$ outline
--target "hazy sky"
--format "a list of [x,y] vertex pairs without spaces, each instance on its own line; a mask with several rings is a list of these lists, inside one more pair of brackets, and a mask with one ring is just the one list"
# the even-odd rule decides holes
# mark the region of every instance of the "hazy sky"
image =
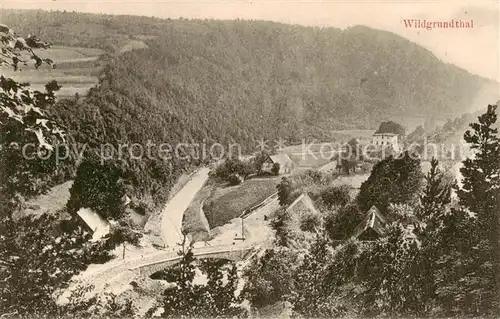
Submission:
[[[308,25],[343,27],[360,24],[393,32],[418,43],[429,49],[443,60],[457,65],[474,73],[493,79],[499,80],[499,1],[493,1],[369,1],[280,1],[274,0],[240,1],[190,1],[186,0],[168,1],[157,0],[135,1],[108,0],[104,1],[93,0],[85,1],[61,0],[42,1],[26,0],[0,0],[2,8],[62,10],[98,13],[143,15],[148,16],[177,18],[256,19]],[[474,29],[435,29],[431,30],[406,28],[403,19],[425,19],[435,21],[448,21],[453,19],[474,20]]]

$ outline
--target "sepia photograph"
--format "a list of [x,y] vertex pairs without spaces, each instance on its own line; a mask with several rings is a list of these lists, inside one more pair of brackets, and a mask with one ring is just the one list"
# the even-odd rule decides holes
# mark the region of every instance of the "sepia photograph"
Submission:
[[500,56],[499,1],[309,0],[0,0],[0,319],[199,318],[500,318]]

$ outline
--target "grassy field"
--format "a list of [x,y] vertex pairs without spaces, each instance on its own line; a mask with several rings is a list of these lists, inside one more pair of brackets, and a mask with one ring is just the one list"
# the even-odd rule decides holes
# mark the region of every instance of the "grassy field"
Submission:
[[[236,187],[231,187],[230,192],[223,188],[216,191],[208,198],[205,201],[203,207],[207,219],[211,228],[223,225],[232,219],[238,217],[247,209],[259,203],[271,195],[276,192],[276,186],[282,178],[278,177],[276,178],[248,180],[241,185]],[[219,195],[222,191],[223,195]]]
[[183,217],[182,228],[183,233],[191,234],[191,239],[195,241],[200,241],[204,240],[209,239],[210,233],[209,235],[210,228],[208,224],[207,220],[202,211],[202,206],[204,202],[213,192],[215,184],[210,183],[206,183],[203,187],[197,194],[187,209],[184,213]]
[[102,68],[99,65],[98,59],[104,52],[103,50],[92,48],[70,47],[66,46],[55,46],[46,50],[36,50],[41,57],[52,59],[56,65],[55,69],[43,64],[39,69],[35,69],[31,62],[26,66],[21,66],[19,72],[5,68],[1,71],[4,76],[13,78],[17,81],[30,83],[33,89],[38,90],[43,90],[46,83],[55,79],[63,87],[56,95],[59,97],[70,97],[76,94],[85,95],[90,87],[95,86],[98,82],[97,76]]
[[319,153],[312,154],[314,155],[308,154],[304,155],[300,154],[301,155],[293,154],[289,154],[289,156],[292,160],[293,161],[297,168],[307,168],[314,169],[318,168],[331,161],[332,161],[331,154],[324,153],[323,155]]

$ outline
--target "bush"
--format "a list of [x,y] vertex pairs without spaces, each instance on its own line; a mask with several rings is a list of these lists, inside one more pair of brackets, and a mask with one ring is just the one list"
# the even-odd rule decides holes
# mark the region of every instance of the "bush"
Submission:
[[227,179],[228,182],[232,185],[238,185],[242,183],[243,182],[243,178],[240,175],[236,174],[231,174]]
[[136,232],[132,231],[129,227],[119,226],[112,227],[110,233],[106,237],[106,247],[109,249],[113,249],[125,242],[129,243],[135,246],[138,246],[142,235]]
[[279,175],[280,168],[280,164],[278,163],[274,163],[272,168],[271,171],[273,174],[277,176],[278,175]]

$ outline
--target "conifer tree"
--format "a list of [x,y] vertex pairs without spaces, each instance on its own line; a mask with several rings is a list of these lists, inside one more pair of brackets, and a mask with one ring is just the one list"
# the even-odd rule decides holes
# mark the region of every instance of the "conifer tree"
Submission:
[[488,242],[489,250],[481,252],[489,257],[493,266],[492,272],[495,276],[496,283],[491,307],[499,315],[499,311],[500,271],[500,236],[499,232],[500,214],[500,139],[498,135],[498,129],[494,127],[497,120],[496,105],[488,105],[487,111],[478,118],[478,123],[469,124],[472,129],[465,132],[464,139],[474,152],[473,158],[468,158],[463,161],[463,167],[459,170],[463,176],[463,186],[457,190],[461,205],[477,216],[477,233],[478,239]]

